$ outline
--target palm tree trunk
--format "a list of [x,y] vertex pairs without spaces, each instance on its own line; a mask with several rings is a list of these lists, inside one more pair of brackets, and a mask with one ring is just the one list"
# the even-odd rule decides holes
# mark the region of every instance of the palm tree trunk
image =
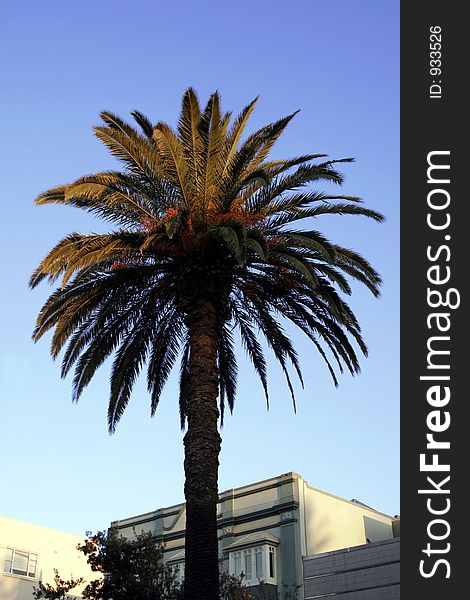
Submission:
[[219,600],[219,577],[217,523],[216,517],[218,494],[218,457],[222,440],[218,431],[218,412],[217,320],[216,310],[211,302],[202,298],[195,303],[188,317],[188,324],[190,336],[190,394],[187,419],[188,429],[184,437],[185,457],[184,464],[185,474],[186,523],[185,546],[185,600]]

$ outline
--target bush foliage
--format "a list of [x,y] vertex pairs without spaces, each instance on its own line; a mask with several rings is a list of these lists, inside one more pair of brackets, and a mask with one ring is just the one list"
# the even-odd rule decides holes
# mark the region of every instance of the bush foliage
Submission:
[[[102,532],[94,534],[88,531],[86,540],[77,547],[85,556],[92,571],[100,575],[96,579],[88,582],[81,595],[87,600],[184,600],[184,591],[175,569],[163,562],[163,548],[157,544],[154,536],[150,533],[141,533],[130,539],[118,536],[115,532]],[[85,582],[83,578],[67,580],[63,580],[55,568],[54,585],[40,582],[33,592],[35,600],[66,600],[70,591]],[[243,584],[243,578],[235,578],[222,571],[220,577],[220,600],[254,600],[253,594]]]

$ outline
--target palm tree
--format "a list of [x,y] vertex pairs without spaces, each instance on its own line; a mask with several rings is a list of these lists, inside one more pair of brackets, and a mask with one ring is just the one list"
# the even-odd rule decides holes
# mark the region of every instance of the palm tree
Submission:
[[324,181],[341,184],[342,178],[333,165],[353,159],[327,160],[324,154],[303,155],[287,160],[268,160],[269,152],[295,113],[259,129],[250,135],[244,135],[245,126],[255,106],[256,98],[234,119],[221,112],[219,93],[213,93],[203,111],[193,89],[186,90],[176,132],[163,122],[153,123],[137,110],[132,113],[140,131],[109,112],[100,113],[104,124],[94,128],[95,134],[124,165],[124,170],[101,172],[42,193],[35,202],[39,205],[54,203],[82,208],[114,224],[110,234],[69,234],[49,252],[31,277],[31,288],[43,280],[63,280],[41,309],[33,336],[35,342],[53,328],[51,355],[56,358],[64,348],[61,373],[64,378],[74,366],[73,398],[76,402],[96,371],[113,352],[108,415],[109,431],[113,432],[128,403],[134,383],[145,363],[152,416],[156,410],[162,390],[175,361],[180,360],[179,412],[184,430],[186,522],[186,597],[192,600],[218,598],[218,559],[216,518],[218,459],[221,441],[218,427],[223,421],[225,404],[232,410],[235,398],[237,374],[234,331],[238,332],[269,403],[265,356],[257,334],[262,334],[284,373],[295,406],[290,367],[302,381],[298,357],[283,325],[291,321],[309,338],[325,362],[337,386],[336,370],[358,373],[359,365],[355,347],[367,354],[357,319],[342,297],[351,293],[348,277],[360,281],[377,297],[381,277],[361,255],[329,241],[318,231],[300,225],[324,215],[362,215],[381,222],[382,215],[364,207],[356,197],[327,194],[307,189],[308,184]]

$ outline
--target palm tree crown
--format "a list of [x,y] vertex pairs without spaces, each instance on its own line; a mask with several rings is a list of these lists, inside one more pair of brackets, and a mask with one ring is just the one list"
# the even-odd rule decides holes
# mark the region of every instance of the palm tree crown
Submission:
[[352,339],[366,355],[358,321],[342,297],[352,292],[346,276],[362,282],[377,296],[381,277],[358,253],[328,241],[318,230],[302,228],[298,222],[330,214],[364,215],[380,222],[383,216],[363,206],[358,198],[306,190],[307,185],[321,181],[342,184],[342,178],[333,165],[353,159],[327,160],[324,154],[303,155],[289,160],[268,160],[269,152],[295,113],[268,125],[241,140],[256,101],[251,102],[232,123],[231,114],[221,114],[219,94],[213,93],[203,111],[192,88],[184,94],[177,132],[161,121],[155,125],[137,110],[132,113],[141,133],[110,112],[100,113],[105,125],[94,127],[95,134],[124,165],[123,172],[108,171],[82,177],[75,182],[49,190],[38,197],[37,204],[59,203],[82,208],[116,225],[112,233],[84,235],[75,232],[62,239],[42,261],[30,279],[32,288],[47,276],[50,282],[62,277],[62,285],[50,296],[39,315],[33,337],[35,341],[54,327],[51,352],[54,359],[67,344],[62,363],[62,377],[75,365],[72,396],[76,401],[100,365],[115,351],[111,377],[108,423],[113,432],[127,404],[137,376],[146,361],[152,416],[155,412],[164,384],[177,358],[181,355],[179,404],[182,426],[186,420],[190,383],[188,322],[192,308],[202,296],[211,300],[217,314],[217,357],[221,417],[226,402],[232,410],[235,397],[237,370],[234,346],[235,327],[268,398],[265,357],[256,333],[261,332],[283,370],[295,405],[288,362],[302,379],[297,354],[279,320],[291,321],[308,336],[326,363],[336,385],[335,367],[357,373],[360,367]]

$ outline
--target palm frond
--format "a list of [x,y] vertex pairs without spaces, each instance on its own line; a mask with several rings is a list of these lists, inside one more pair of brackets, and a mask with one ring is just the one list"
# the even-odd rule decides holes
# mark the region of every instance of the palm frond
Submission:
[[139,111],[135,110],[130,113],[141,128],[143,132],[147,138],[152,139],[153,129],[153,125],[149,118],[144,115]]
[[224,195],[224,199],[222,210],[227,211],[233,201],[244,187],[241,182],[245,181],[252,171],[256,171],[275,142],[282,133],[287,125],[296,113],[294,113],[282,119],[259,130],[250,136],[234,155],[221,180],[220,187]]
[[131,132],[125,132],[118,128],[111,127],[95,126],[94,131],[95,135],[100,139],[114,156],[123,162],[128,170],[132,173],[144,179],[151,184],[160,178],[164,178],[165,173],[159,159],[159,154],[147,138],[141,136],[134,130]]
[[384,219],[383,215],[374,210],[352,204],[339,203],[337,204],[330,204],[325,202],[321,205],[309,208],[294,209],[290,210],[285,210],[283,214],[273,216],[269,222],[269,229],[274,230],[291,223],[308,218],[315,218],[324,215],[361,215],[372,219],[381,223]]
[[203,176],[203,194],[204,202],[203,211],[205,212],[209,207],[209,203],[211,199],[211,194],[217,189],[223,168],[222,151],[224,147],[225,138],[224,134],[225,132],[221,117],[220,106],[220,98],[218,92],[212,94],[202,115],[199,122],[198,129],[203,142],[203,151],[201,155],[201,159]]
[[182,324],[177,309],[173,306],[170,311],[161,316],[153,338],[147,374],[147,385],[151,400],[151,415],[154,416],[164,387],[173,367],[178,355],[182,333]]
[[201,177],[202,177],[203,169],[201,162],[203,149],[201,136],[198,127],[201,116],[199,101],[196,93],[193,88],[188,88],[183,96],[181,113],[178,125],[178,131],[183,151],[188,167],[190,177],[197,192],[201,194],[203,193]]
[[154,337],[155,329],[149,316],[150,310],[137,321],[132,331],[128,332],[126,339],[122,341],[117,351],[113,362],[110,383],[110,392],[108,410],[108,427],[110,433],[114,433],[117,424],[122,416],[130,398],[132,389],[150,350],[151,341]]
[[264,169],[270,173],[271,179],[287,171],[296,166],[298,166],[316,159],[326,157],[327,155],[322,153],[318,153],[314,154],[303,155],[290,159],[285,159],[270,161],[263,161],[262,165]]
[[185,207],[189,212],[192,207],[192,198],[194,195],[194,188],[195,182],[190,180],[188,168],[179,140],[173,130],[166,123],[160,122],[155,125],[153,132],[153,139],[157,146],[164,168],[165,176],[171,180],[178,189],[184,202]]
[[258,340],[250,324],[251,320],[249,315],[243,311],[239,305],[235,303],[232,307],[236,324],[238,327],[243,345],[262,384],[265,395],[267,408],[269,409],[269,398],[267,377],[266,364],[261,345]]
[[129,173],[111,172],[105,172],[83,177],[70,184],[62,186],[41,194],[36,200],[37,205],[56,203],[68,205],[83,209],[96,215],[108,221],[126,226],[134,227],[142,222],[144,216],[150,217],[165,208],[164,197],[166,193],[161,184],[146,185],[138,178]]
[[239,261],[241,261],[243,255],[242,244],[233,223],[231,227],[227,225],[216,227],[209,232],[216,239]]
[[180,366],[179,391],[179,408],[181,429],[183,430],[185,426],[188,413],[188,409],[190,398],[190,381],[191,383],[189,360],[190,350],[189,337],[186,337],[184,348],[182,355]]
[[[253,170],[259,166],[264,160],[272,149],[274,145],[290,122],[300,111],[298,110],[285,117],[273,123],[266,126],[254,134],[253,140],[257,138],[262,142],[256,150],[256,155],[250,166],[250,170]],[[251,140],[249,137],[246,143],[249,145]]]
[[286,359],[289,358],[303,386],[303,380],[297,354],[290,340],[283,330],[281,326],[273,317],[262,300],[255,297],[251,296],[250,300],[257,313],[251,316],[255,320],[263,334],[269,346],[273,351],[275,356],[283,371],[290,392],[294,410],[296,410],[296,400],[293,386],[290,378]]
[[220,397],[219,405],[221,424],[223,426],[225,402],[226,400],[231,413],[233,410],[235,401],[237,381],[237,365],[234,346],[233,334],[227,326],[224,326],[219,333],[218,358]]
[[227,170],[232,163],[234,157],[237,151],[238,146],[248,121],[254,109],[259,97],[256,97],[252,102],[247,105],[237,117],[234,122],[233,125],[228,133],[226,142],[227,152],[224,169],[222,173],[223,178]]

